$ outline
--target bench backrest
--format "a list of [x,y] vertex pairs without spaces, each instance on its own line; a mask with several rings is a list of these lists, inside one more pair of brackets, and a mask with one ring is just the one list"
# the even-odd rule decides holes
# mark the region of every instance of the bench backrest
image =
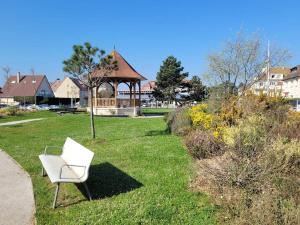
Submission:
[[67,138],[63,147],[63,152],[61,156],[68,165],[74,165],[85,166],[86,169],[85,169],[81,167],[71,167],[76,174],[84,181],[88,178],[88,173],[90,165],[94,155],[94,153],[72,139],[68,137]]

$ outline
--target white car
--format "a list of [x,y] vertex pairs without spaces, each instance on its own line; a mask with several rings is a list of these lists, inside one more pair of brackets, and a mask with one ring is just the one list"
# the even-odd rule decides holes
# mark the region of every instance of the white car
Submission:
[[36,106],[40,108],[36,108],[39,110],[49,110],[49,108],[50,108],[48,104],[41,104]]

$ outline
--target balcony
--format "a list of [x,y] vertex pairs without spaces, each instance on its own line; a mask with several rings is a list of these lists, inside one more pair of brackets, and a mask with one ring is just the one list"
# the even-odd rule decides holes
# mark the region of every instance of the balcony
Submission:
[[105,108],[125,108],[134,107],[138,107],[140,106],[140,102],[139,99],[135,99],[135,102],[134,99],[125,99],[107,98],[94,98],[94,107]]

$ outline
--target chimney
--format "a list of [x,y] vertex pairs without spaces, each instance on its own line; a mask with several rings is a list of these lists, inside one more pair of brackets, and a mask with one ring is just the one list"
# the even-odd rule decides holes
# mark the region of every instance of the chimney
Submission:
[[20,81],[20,78],[21,74],[19,71],[17,74],[17,83],[21,82]]

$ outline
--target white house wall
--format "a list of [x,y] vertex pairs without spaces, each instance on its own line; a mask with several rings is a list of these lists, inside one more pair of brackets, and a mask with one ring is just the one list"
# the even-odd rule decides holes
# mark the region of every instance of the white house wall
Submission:
[[65,78],[58,88],[55,90],[54,94],[56,98],[80,98],[80,90],[79,88],[69,77]]
[[53,92],[49,83],[45,77],[42,82],[37,91],[37,95],[36,93],[37,96],[50,97],[54,97]]
[[283,86],[283,94],[285,97],[292,98],[300,98],[300,78],[298,77],[294,79],[285,80]]

